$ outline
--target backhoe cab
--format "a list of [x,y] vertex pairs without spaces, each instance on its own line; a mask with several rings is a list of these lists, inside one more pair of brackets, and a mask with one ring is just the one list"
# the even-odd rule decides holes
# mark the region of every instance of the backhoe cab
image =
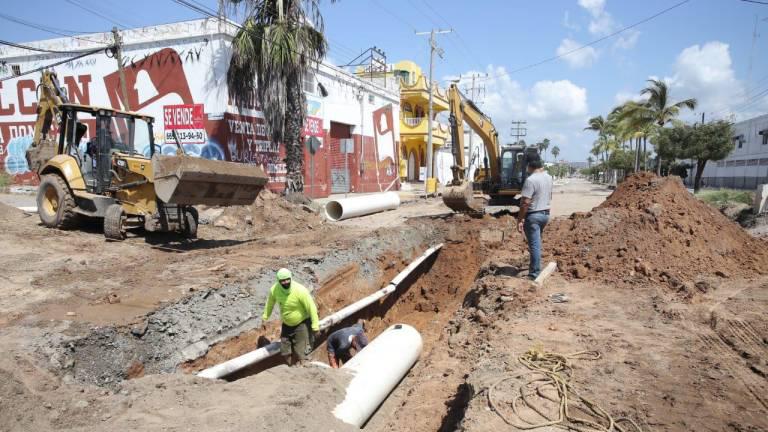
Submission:
[[153,118],[138,113],[67,103],[66,95],[59,86],[54,73],[45,70],[41,84],[41,97],[33,142],[26,155],[29,165],[41,175],[37,198],[39,217],[45,226],[65,229],[75,227],[81,217],[103,218],[105,235],[108,239],[123,240],[129,227],[142,227],[147,231],[178,232],[189,238],[196,238],[198,218],[194,205],[247,205],[252,203],[269,180],[260,167],[229,162],[202,159],[184,155],[180,144],[176,155],[166,156],[159,154],[160,147],[154,144]]

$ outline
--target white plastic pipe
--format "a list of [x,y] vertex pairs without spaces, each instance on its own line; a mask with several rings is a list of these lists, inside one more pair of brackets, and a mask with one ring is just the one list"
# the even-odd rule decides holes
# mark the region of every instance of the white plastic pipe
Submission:
[[418,258],[412,262],[403,270],[394,277],[390,283],[383,288],[364,298],[355,302],[324,318],[318,323],[321,330],[332,326],[340,322],[353,314],[395,291],[397,287],[404,279],[424,262],[429,257],[443,247],[442,243],[428,249]]
[[[320,330],[328,328],[393,292],[405,279],[411,273],[429,257],[442,248],[443,244],[441,243],[428,249],[418,258],[409,264],[406,268],[396,275],[388,285],[372,294],[322,319],[319,323]],[[280,352],[280,342],[278,341],[263,347],[199,372],[197,376],[206,378],[219,379],[253,365]]]
[[401,204],[398,192],[386,192],[383,193],[364,195],[330,201],[325,205],[325,212],[328,219],[335,221],[366,215],[388,210],[396,209]]
[[275,355],[280,352],[280,341],[273,342],[268,345],[212,367],[199,372],[197,376],[205,378],[215,379],[219,379],[243,369]]
[[345,399],[333,409],[333,413],[335,417],[349,424],[362,427],[415,363],[418,359],[422,349],[422,338],[417,330],[407,324],[397,324],[390,327],[382,333],[344,365],[341,369],[349,372],[354,376],[347,387]]

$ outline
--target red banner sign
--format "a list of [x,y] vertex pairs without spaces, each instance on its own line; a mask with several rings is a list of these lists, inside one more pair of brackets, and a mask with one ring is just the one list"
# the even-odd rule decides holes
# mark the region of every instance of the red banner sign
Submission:
[[179,129],[204,129],[204,104],[185,104],[183,105],[168,105],[164,106],[164,127],[166,130]]
[[304,128],[303,135],[305,136],[324,137],[323,124],[323,118],[307,116],[304,123]]

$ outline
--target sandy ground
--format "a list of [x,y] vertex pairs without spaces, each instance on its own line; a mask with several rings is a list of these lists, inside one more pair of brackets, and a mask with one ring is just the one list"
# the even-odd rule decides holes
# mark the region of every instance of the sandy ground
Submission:
[[592,183],[584,179],[578,178],[565,179],[567,183],[563,185],[556,185],[553,190],[553,196],[551,212],[551,216],[567,216],[575,212],[580,212],[587,211],[600,204],[612,191],[604,186]]
[[[513,430],[498,413],[509,419],[515,378],[521,367],[516,358],[532,347],[562,353],[594,349],[602,355],[597,361],[574,361],[573,385],[616,417],[630,417],[646,431],[767,431],[768,277],[724,278],[693,296],[683,297],[664,284],[615,285],[595,280],[568,280],[556,273],[544,287],[534,287],[516,276],[527,264],[527,256],[510,216],[473,218],[450,214],[438,199],[405,203],[400,209],[330,225],[305,216],[285,231],[285,213],[262,212],[275,220],[264,226],[246,222],[246,210],[231,213],[232,229],[204,225],[198,242],[182,243],[166,238],[133,237],[122,243],[105,242],[95,226],[83,231],[62,232],[40,228],[36,219],[2,207],[0,217],[0,409],[0,431],[202,430],[350,430],[328,414],[343,396],[344,377],[316,368],[287,369],[283,366],[253,375],[253,370],[232,382],[209,382],[186,374],[255,348],[259,336],[276,337],[276,322],[263,334],[256,329],[265,293],[276,267],[288,265],[314,290],[323,315],[379,288],[428,245],[444,241],[444,250],[401,292],[352,318],[368,318],[371,338],[395,321],[413,324],[425,338],[421,359],[364,428],[371,431]],[[589,211],[610,192],[578,179],[554,190],[553,214]],[[564,292],[570,301],[552,304],[549,295]],[[503,378],[492,398],[499,412],[490,407],[488,389]],[[203,340],[206,348],[199,352],[188,350]],[[325,358],[321,344],[314,357]]]

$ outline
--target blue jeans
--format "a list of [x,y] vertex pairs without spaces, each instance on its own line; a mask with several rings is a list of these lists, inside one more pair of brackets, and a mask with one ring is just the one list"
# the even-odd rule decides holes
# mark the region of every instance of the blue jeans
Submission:
[[544,212],[535,212],[537,213],[527,214],[524,221],[524,231],[528,244],[530,256],[529,273],[528,277],[534,279],[538,276],[541,270],[541,253],[542,233],[549,220],[549,215]]

